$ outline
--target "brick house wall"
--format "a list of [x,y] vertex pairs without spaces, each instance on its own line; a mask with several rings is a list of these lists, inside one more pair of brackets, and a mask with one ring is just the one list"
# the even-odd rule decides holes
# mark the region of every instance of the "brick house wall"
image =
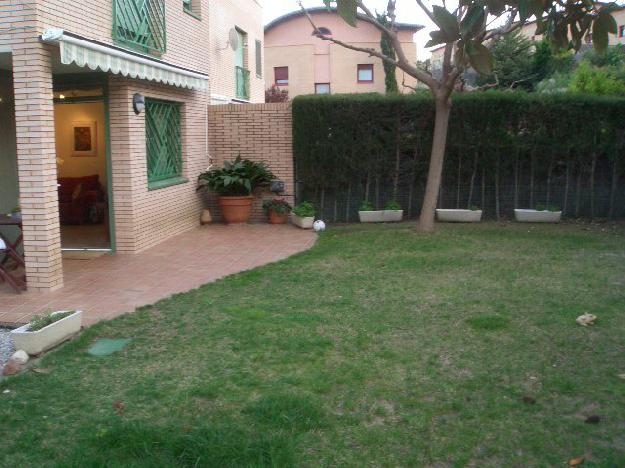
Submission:
[[[197,175],[208,166],[207,117],[211,82],[207,91],[194,91],[108,73],[110,145],[115,232],[118,253],[136,253],[199,224],[202,197],[195,192]],[[112,45],[113,1],[75,0],[70,5],[64,0],[0,1],[0,54],[11,54],[15,109],[19,193],[23,216],[24,244],[28,290],[50,291],[63,286],[57,183],[52,66],[58,47],[41,43],[37,37],[48,27],[61,28],[89,39]],[[262,35],[262,17],[256,0],[193,0],[194,16],[185,12],[182,3],[167,0],[167,50],[159,58],[168,63],[218,77],[230,76],[234,87],[234,68],[223,62],[211,63],[210,9],[226,11],[233,17],[243,18],[251,42],[249,67],[254,71],[254,40]],[[182,114],[183,175],[188,182],[154,190],[148,190],[145,131],[145,113],[136,116],[132,109],[133,93],[180,103]],[[264,86],[253,78],[251,90],[254,99],[264,99]]]
[[[274,103],[270,104],[257,104],[209,106],[209,149],[213,163],[221,166],[224,161],[234,159],[239,153],[243,158],[267,162],[273,173],[286,184],[284,198],[292,204],[294,200],[294,172],[292,146],[292,115],[290,103]],[[262,209],[262,200],[274,197],[272,193],[265,191],[258,196],[254,203],[252,221],[257,222],[265,221],[266,217]],[[205,197],[213,216],[217,221],[221,219],[214,194]]]

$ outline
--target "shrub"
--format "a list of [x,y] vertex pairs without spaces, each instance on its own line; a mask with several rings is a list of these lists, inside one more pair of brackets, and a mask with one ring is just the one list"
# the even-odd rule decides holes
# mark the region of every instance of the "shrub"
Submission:
[[375,211],[375,209],[372,203],[368,201],[363,201],[360,205],[359,211]]
[[272,199],[270,200],[265,200],[263,203],[263,208],[266,213],[273,211],[274,213],[281,214],[289,213],[292,208],[290,204],[284,199]]
[[570,90],[574,92],[604,96],[619,96],[625,94],[625,84],[614,77],[606,69],[594,67],[588,62],[583,61],[573,75],[570,86]]
[[385,205],[385,210],[393,210],[397,211],[402,209],[400,204],[397,201],[391,200]]
[[309,202],[302,202],[302,203],[298,205],[293,209],[293,213],[297,216],[302,217],[314,217],[315,215],[315,210],[313,205]]
[[33,332],[40,330],[51,324],[56,322],[76,312],[72,310],[73,311],[68,311],[54,314],[52,313],[40,316],[35,316],[31,319],[30,324],[28,331]]
[[199,175],[198,180],[200,188],[206,185],[211,190],[223,196],[245,196],[249,195],[257,188],[268,185],[276,176],[268,169],[266,164],[262,162],[255,162],[248,159],[242,159],[240,155],[232,162],[226,161],[223,168],[209,170]]

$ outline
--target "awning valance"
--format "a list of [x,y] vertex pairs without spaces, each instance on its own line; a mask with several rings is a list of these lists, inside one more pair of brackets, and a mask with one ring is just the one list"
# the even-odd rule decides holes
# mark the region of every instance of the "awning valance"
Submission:
[[149,80],[186,88],[204,91],[207,90],[208,76],[200,73],[171,65],[136,54],[126,52],[117,48],[94,42],[69,34],[61,29],[49,28],[41,36],[42,41],[50,43],[58,43],[60,47],[60,53],[61,63],[68,65],[73,63],[81,67],[87,67],[93,70],[99,70],[129,77]]

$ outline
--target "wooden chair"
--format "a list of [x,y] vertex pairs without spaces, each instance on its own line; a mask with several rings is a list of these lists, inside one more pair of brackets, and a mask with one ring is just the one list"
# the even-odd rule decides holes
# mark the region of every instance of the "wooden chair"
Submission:
[[9,258],[15,261],[19,265],[23,265],[24,263],[21,257],[14,252],[7,244],[4,239],[0,236],[0,279],[6,282],[18,293],[25,289],[25,284],[14,277],[9,273],[6,266],[6,262]]

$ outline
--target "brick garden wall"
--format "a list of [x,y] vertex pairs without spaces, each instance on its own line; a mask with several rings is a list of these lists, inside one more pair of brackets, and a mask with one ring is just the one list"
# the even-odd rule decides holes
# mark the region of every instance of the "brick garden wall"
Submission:
[[[286,183],[285,197],[292,205],[294,198],[294,174],[292,144],[292,118],[290,103],[276,103],[274,104],[256,104],[209,106],[209,151],[213,164],[222,165],[225,160],[232,160],[240,153],[242,157],[257,161],[266,161],[274,174]],[[252,222],[266,221],[266,217],[262,210],[262,200],[274,196],[268,192],[264,192],[255,200]],[[220,220],[220,215],[215,196],[209,195],[206,200],[214,218]]]

